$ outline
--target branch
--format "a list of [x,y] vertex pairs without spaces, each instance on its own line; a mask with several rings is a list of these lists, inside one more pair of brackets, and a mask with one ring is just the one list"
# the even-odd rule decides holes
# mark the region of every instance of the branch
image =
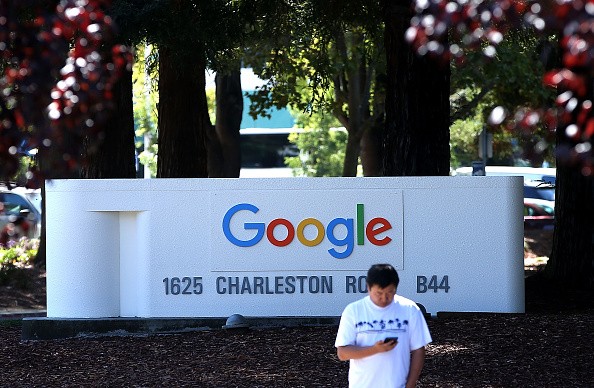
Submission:
[[469,116],[471,111],[478,106],[478,105],[488,92],[492,91],[494,84],[490,83],[484,86],[479,93],[470,101],[466,104],[462,105],[462,107],[450,115],[450,120],[449,124],[452,125],[456,120],[463,119]]

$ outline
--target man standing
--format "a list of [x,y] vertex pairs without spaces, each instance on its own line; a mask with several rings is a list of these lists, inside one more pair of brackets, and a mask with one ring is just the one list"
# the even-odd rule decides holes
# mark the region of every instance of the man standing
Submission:
[[335,343],[338,357],[341,361],[350,360],[349,387],[415,387],[424,364],[425,346],[432,340],[423,315],[416,303],[396,294],[399,278],[395,268],[389,264],[374,264],[367,273],[368,296],[349,304],[342,314]]

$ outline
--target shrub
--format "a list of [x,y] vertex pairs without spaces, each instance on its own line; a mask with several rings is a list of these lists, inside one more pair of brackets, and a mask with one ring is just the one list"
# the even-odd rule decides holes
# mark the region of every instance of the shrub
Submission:
[[28,268],[32,266],[39,247],[39,239],[30,239],[23,237],[15,243],[11,242],[7,247],[0,246],[0,285],[4,285],[12,278],[24,269]]

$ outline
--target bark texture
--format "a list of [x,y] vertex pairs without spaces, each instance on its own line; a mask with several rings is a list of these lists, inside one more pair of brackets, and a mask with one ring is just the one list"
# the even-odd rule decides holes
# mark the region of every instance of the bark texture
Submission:
[[551,256],[546,268],[546,275],[568,288],[576,289],[593,290],[594,280],[594,178],[583,176],[580,170],[574,166],[568,166],[558,165],[556,184],[555,228]]
[[216,85],[216,120],[214,136],[209,136],[209,176],[214,177],[239,177],[241,165],[240,134],[240,129],[243,112],[243,100],[239,69],[227,74],[217,74],[215,79]]
[[[342,31],[336,33],[337,52],[345,66],[337,72],[334,80],[335,104],[333,114],[348,132],[348,139],[345,151],[345,155],[342,175],[346,177],[356,177],[360,157],[365,177],[380,175],[377,166],[379,155],[373,134],[367,134],[374,130],[374,126],[383,114],[383,104],[377,104],[377,99],[371,102],[373,106],[373,115],[370,106],[371,86],[373,77],[377,77],[378,65],[373,57],[369,58],[362,49],[366,43],[363,34],[355,32],[346,33]],[[348,105],[348,110],[344,112],[343,105]],[[376,86],[375,94],[379,93]]]
[[177,56],[167,48],[161,48],[159,52],[159,74],[158,141],[159,147],[158,151],[157,178],[199,178],[208,176],[206,140],[211,125],[209,120],[205,89],[205,64],[202,58],[189,55],[185,56]]
[[134,120],[132,94],[132,71],[126,71],[114,85],[111,113],[106,122],[102,124],[104,128],[100,135],[100,140],[97,144],[91,143],[85,138],[85,147],[87,163],[82,167],[81,174],[83,178],[97,179],[110,178],[135,178],[136,174],[135,161],[135,149]]
[[450,154],[449,145],[449,87],[450,73],[448,63],[441,63],[427,56],[419,57],[405,40],[405,33],[412,15],[410,0],[385,0],[384,6],[385,20],[385,43],[387,64],[386,111],[385,132],[383,138],[383,176],[432,176],[449,175]]

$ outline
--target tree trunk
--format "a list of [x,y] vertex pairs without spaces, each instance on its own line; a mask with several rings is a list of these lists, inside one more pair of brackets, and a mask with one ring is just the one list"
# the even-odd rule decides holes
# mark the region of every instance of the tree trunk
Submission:
[[103,179],[108,178],[136,178],[135,157],[135,143],[132,93],[132,71],[126,71],[113,86],[113,98],[110,117],[102,124],[103,130],[100,143],[96,144],[89,143],[89,138],[85,139],[85,148],[87,163],[82,169],[81,176],[85,178]]
[[[594,222],[594,179],[590,176],[584,176],[577,165],[564,165],[560,160],[557,165],[555,208],[555,228],[553,238],[552,252],[546,266],[545,275],[559,285],[567,289],[593,291],[594,287]],[[557,128],[558,137],[564,136],[565,130]]]
[[[336,50],[345,67],[339,71],[334,80],[335,98],[335,108],[333,113],[338,120],[347,130],[348,137],[343,166],[343,177],[356,177],[360,156],[364,171],[374,175],[373,170],[374,154],[378,150],[374,145],[373,136],[367,136],[374,119],[370,114],[370,96],[371,80],[376,71],[374,61],[369,62],[362,48],[365,44],[365,40],[363,34],[356,32],[346,33],[341,31],[336,34]],[[343,104],[348,105],[348,113],[344,112],[342,108]]]
[[159,96],[158,119],[158,151],[157,178],[196,178],[208,176],[206,143],[207,135],[211,125],[208,115],[205,87],[205,64],[203,59],[196,56],[175,56],[171,50],[166,48],[161,48],[159,54]]
[[[579,163],[570,166],[562,159],[558,159],[555,195],[555,226],[551,253],[545,269],[545,276],[563,289],[585,291],[591,295],[594,290],[594,216],[594,177],[582,175]],[[547,71],[557,68],[562,66],[562,55],[561,40],[554,45],[543,39],[540,49],[542,61]],[[560,124],[556,131],[556,152],[568,158],[570,149],[575,146],[575,141],[566,137],[566,125],[562,115]],[[587,79],[591,68],[572,68]],[[583,99],[591,99],[594,90],[591,82]],[[565,89],[561,88],[556,92],[560,95],[564,93]],[[574,111],[574,123],[577,118]]]
[[[216,84],[216,112],[215,137],[209,136],[209,176],[214,177],[239,177],[241,165],[240,136],[240,129],[243,112],[243,99],[240,76],[240,70],[236,69],[229,74],[221,74],[217,73],[215,80]],[[216,157],[216,145],[211,145],[211,141],[218,143],[220,151],[220,156]]]
[[360,149],[360,137],[357,137],[354,132],[350,132],[348,137],[345,151],[345,155],[343,169],[343,177],[354,177],[357,175],[357,171]]
[[371,127],[364,131],[360,144],[360,151],[361,163],[364,177],[381,176],[382,171],[381,144],[381,135],[383,128],[383,122],[381,122],[382,127],[378,127],[375,122]]
[[35,257],[34,262],[36,266],[41,267],[45,267],[47,260],[47,244],[46,221],[46,193],[45,182],[41,186],[41,226],[39,243],[38,250]]
[[376,66],[375,75],[375,82],[372,105],[373,115],[369,115],[366,124],[366,129],[363,133],[361,141],[361,162],[363,170],[363,175],[366,177],[381,176],[383,159],[382,156],[382,138],[385,122],[385,66],[381,66],[384,70],[380,71],[378,66]]
[[363,95],[365,89],[364,76],[366,69],[362,53],[359,50],[359,46],[364,44],[363,37],[359,34],[351,34],[351,47],[352,63],[347,68],[347,78],[348,88],[347,92],[348,100],[348,136],[343,169],[343,177],[353,177],[357,175],[357,170],[361,146],[360,144],[364,129],[363,122],[368,106],[369,101]]
[[383,141],[383,176],[430,176],[449,175],[450,158],[449,141],[449,81],[450,73],[448,63],[440,63],[429,57],[419,57],[405,40],[404,36],[412,14],[410,0],[385,0],[384,6],[385,22],[385,43],[387,62],[386,119]]

